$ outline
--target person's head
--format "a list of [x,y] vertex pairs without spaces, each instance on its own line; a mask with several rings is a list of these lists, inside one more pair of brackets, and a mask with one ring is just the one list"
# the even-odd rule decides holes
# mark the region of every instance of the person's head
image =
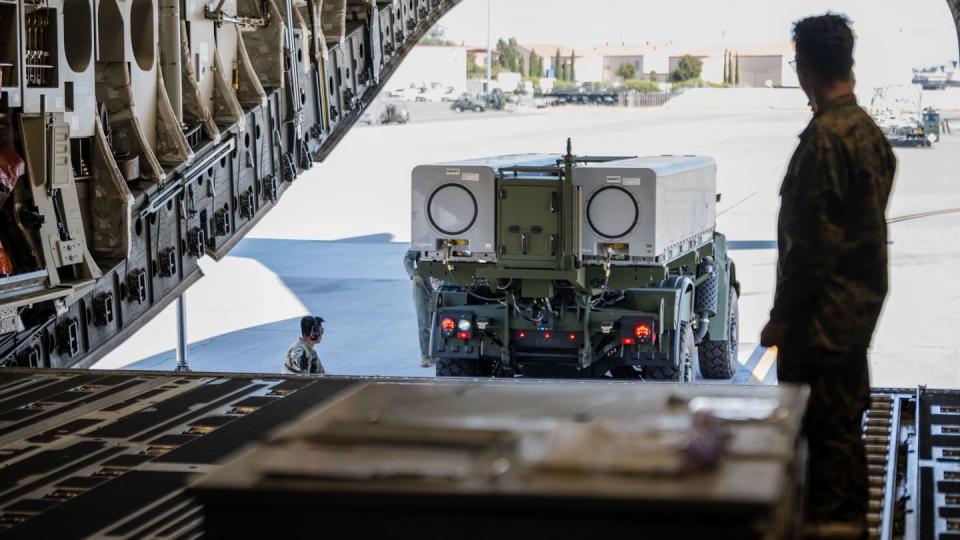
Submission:
[[853,85],[853,54],[855,38],[849,24],[849,19],[841,15],[828,13],[820,16],[810,17],[797,21],[793,28],[793,39],[795,46],[795,65],[800,85],[815,106],[817,97],[840,85]]
[[300,322],[302,338],[311,345],[321,342],[324,332],[323,325],[324,319],[317,316],[309,315],[303,317]]

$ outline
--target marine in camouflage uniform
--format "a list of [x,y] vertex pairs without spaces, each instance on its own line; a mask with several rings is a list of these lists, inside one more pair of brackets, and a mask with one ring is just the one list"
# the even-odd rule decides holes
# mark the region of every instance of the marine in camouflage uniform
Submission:
[[413,297],[418,326],[418,335],[421,359],[421,367],[428,367],[431,363],[430,338],[433,313],[432,307],[433,295],[437,285],[432,278],[426,277],[418,273],[419,251],[411,249],[406,252],[404,259],[404,268],[413,285]]
[[325,371],[313,346],[321,340],[323,335],[322,318],[313,316],[306,316],[301,319],[301,335],[295,343],[291,346],[286,354],[282,369],[283,375],[324,375]]
[[861,421],[869,402],[868,348],[886,295],[888,284],[886,206],[891,191],[896,163],[890,143],[852,94],[819,105],[816,114],[802,135],[782,185],[778,233],[779,252],[776,294],[770,322],[784,324],[785,331],[778,348],[778,381],[809,384],[812,391],[805,426],[810,452],[809,504],[808,516],[815,521],[861,520],[866,514],[868,487]]
[[290,347],[286,355],[282,371],[286,375],[324,375],[325,371],[319,359],[318,355],[311,345],[306,342],[302,336]]

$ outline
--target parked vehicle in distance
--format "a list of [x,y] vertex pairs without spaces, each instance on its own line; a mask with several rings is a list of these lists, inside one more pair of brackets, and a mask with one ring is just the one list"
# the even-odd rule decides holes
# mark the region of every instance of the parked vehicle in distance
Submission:
[[389,123],[405,124],[409,121],[410,117],[409,111],[401,104],[391,103],[384,106],[384,108],[380,111],[379,120],[380,124],[391,124]]
[[418,94],[419,96],[419,90],[415,88],[405,88],[401,87],[389,92],[388,97],[402,100],[411,101],[415,99]]
[[446,102],[453,102],[457,100],[461,95],[456,88],[448,87],[441,95],[441,101]]
[[442,102],[443,90],[439,88],[430,88],[422,87],[415,96],[415,101],[420,102]]
[[597,105],[614,106],[619,104],[620,102],[616,94],[610,93],[604,93],[600,94],[594,93],[561,93],[556,95],[556,99],[552,104],[556,106],[565,105]]
[[371,126],[396,123],[397,124],[405,124],[410,120],[410,115],[404,104],[395,101],[391,101],[382,104],[376,103],[372,105],[364,111],[358,121]]
[[939,140],[940,122],[939,113],[932,108],[922,109],[922,85],[892,85],[875,89],[870,108],[871,115],[891,143],[895,145],[912,145],[930,147]]
[[459,113],[469,110],[476,112],[484,112],[487,108],[485,103],[466,95],[460,97],[451,104],[451,109]]

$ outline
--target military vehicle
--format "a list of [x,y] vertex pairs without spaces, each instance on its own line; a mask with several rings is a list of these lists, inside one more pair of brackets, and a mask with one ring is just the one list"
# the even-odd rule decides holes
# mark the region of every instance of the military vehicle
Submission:
[[924,109],[922,116],[923,127],[925,138],[929,144],[940,141],[941,131],[941,115],[939,111],[931,107],[928,107]]
[[198,261],[204,255],[220,259],[273,207],[295,179],[336,147],[414,45],[458,0],[227,0],[182,3],[176,0],[0,0],[0,365],[30,367],[88,367],[175,300],[202,275]]
[[895,145],[911,145],[929,147],[939,140],[940,128],[939,113],[929,108],[925,110],[922,107],[922,89],[920,85],[895,85],[877,88],[871,101],[870,113],[890,142]]
[[471,110],[475,112],[484,112],[488,105],[483,101],[478,100],[466,95],[464,95],[453,101],[450,106],[450,109],[456,112],[461,113],[465,111]]
[[716,166],[711,158],[699,156],[603,157],[572,155],[569,146],[566,155],[515,155],[416,167],[412,176],[412,248],[420,252],[419,273],[443,283],[434,297],[431,349],[439,376],[609,377],[630,379],[692,381],[698,368],[705,378],[731,378],[737,367],[739,282],[722,233],[715,232]]

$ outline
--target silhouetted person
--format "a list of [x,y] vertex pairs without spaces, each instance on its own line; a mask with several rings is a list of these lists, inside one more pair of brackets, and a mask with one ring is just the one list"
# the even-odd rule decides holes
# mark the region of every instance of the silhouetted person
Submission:
[[852,538],[863,534],[868,498],[867,470],[861,423],[870,398],[867,352],[887,291],[888,275],[886,209],[897,163],[888,140],[854,97],[853,57],[854,37],[845,17],[829,14],[795,22],[793,37],[796,47],[795,70],[814,113],[790,162],[782,184],[778,232],[779,257],[774,305],[761,337],[763,346],[778,346],[777,374],[780,382],[805,383],[812,389],[805,425],[809,448],[808,532],[849,534]]

